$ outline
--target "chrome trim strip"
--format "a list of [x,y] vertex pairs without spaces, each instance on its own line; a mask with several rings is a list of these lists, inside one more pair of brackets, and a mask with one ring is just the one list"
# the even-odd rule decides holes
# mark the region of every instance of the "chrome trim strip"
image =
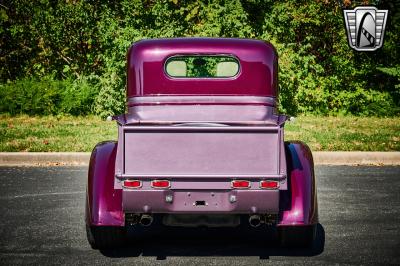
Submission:
[[165,132],[172,131],[176,132],[179,131],[185,132],[186,131],[191,131],[200,132],[204,131],[208,132],[210,131],[215,132],[219,131],[224,132],[240,131],[241,132],[245,131],[246,132],[259,132],[257,131],[266,132],[274,132],[278,131],[280,127],[274,126],[228,126],[224,127],[220,126],[207,126],[203,127],[195,126],[178,126],[180,127],[174,126],[123,126],[124,133],[127,131],[161,131]]
[[[137,178],[141,177],[145,179],[158,178],[163,179],[168,178],[169,181],[180,178],[200,178],[217,179],[217,178],[221,179],[230,180],[234,178],[248,179],[276,179],[280,180],[286,178],[286,175],[278,174],[280,175],[252,175],[244,174],[246,175],[230,174],[191,174],[187,175],[179,174],[161,174],[163,175],[155,174],[116,174],[116,178],[123,180],[131,178]],[[247,180],[245,181],[251,181]],[[277,181],[273,180],[271,181]]]
[[251,126],[255,125],[262,126],[276,126],[276,123],[273,123],[266,120],[257,121],[255,120],[252,121],[248,120],[240,120],[236,121],[226,120],[217,120],[213,121],[205,120],[197,120],[199,121],[193,120],[145,120],[141,121],[134,121],[134,123],[129,123],[133,125],[135,124],[139,125],[168,125],[175,126],[176,124],[189,123],[194,123],[198,124],[207,123],[214,123],[232,125],[242,125],[246,126],[250,125]]
[[221,104],[225,103],[227,104],[231,103],[240,104],[240,103],[247,104],[266,104],[275,106],[276,101],[275,97],[255,96],[140,96],[138,97],[133,97],[129,98],[127,103],[135,105],[146,104],[154,104],[177,103],[175,104],[183,103],[181,104],[188,103],[198,104],[205,103],[210,103]]

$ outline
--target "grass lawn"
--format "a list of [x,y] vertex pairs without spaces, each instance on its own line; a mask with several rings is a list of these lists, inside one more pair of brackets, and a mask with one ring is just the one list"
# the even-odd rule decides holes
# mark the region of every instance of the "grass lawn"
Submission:
[[[80,152],[92,150],[96,143],[105,140],[115,140],[117,136],[117,127],[115,122],[108,122],[94,116],[86,117],[56,117],[52,116],[40,117],[32,117],[24,115],[13,117],[5,115],[0,115],[0,151],[28,151],[32,152],[55,151],[75,151]],[[400,118],[332,117],[300,116],[295,121],[286,124],[285,140],[301,140],[309,144],[313,151],[400,151]]]
[[301,140],[307,143],[313,151],[400,151],[400,118],[396,117],[390,118],[358,117],[315,117],[305,116],[296,118],[295,123],[287,123],[285,127],[286,131],[286,140]]

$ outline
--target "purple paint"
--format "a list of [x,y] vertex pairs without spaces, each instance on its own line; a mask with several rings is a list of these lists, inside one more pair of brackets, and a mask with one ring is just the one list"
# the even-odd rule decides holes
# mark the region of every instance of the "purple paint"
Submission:
[[102,226],[124,226],[124,214],[122,210],[122,190],[114,189],[113,185],[115,176],[115,160],[117,144],[111,141],[109,142],[104,142],[97,144],[92,153],[89,166],[87,191],[86,204],[86,222],[91,225]]
[[[284,143],[284,124],[287,116],[277,115],[277,55],[272,45],[258,40],[201,38],[179,38],[140,41],[132,45],[128,52],[127,113],[114,117],[118,124],[118,142],[104,142],[95,147],[90,162],[87,196],[86,223],[91,226],[125,226],[125,214],[205,214],[278,215],[277,226],[282,227],[314,225],[318,222],[318,215],[312,155],[308,147],[300,142]],[[240,64],[240,74],[231,78],[172,78],[164,73],[164,63],[170,56],[191,55],[230,55],[236,57]],[[151,187],[151,181],[157,179],[168,179],[172,186],[167,189],[156,189]],[[142,188],[128,189],[121,187],[124,179],[133,179],[142,181]],[[279,188],[272,190],[261,189],[259,185],[261,180],[275,180],[279,182]],[[231,189],[231,180],[249,180],[251,185],[249,189]]]
[[[161,95],[241,95],[276,96],[277,92],[277,58],[275,50],[272,45],[262,41],[256,40],[219,38],[179,38],[175,39],[165,39],[145,40],[135,43],[129,50],[127,55],[128,65],[127,94],[128,98],[136,96]],[[164,68],[165,61],[171,56],[182,55],[216,55],[223,54],[236,56],[239,60],[241,68],[239,75],[233,78],[214,78],[210,79],[200,78],[171,78],[165,73]]]
[[291,194],[289,207],[282,211],[282,217],[277,226],[309,225],[318,223],[318,211],[316,189],[314,173],[314,168],[312,154],[308,146],[301,142],[293,142],[287,144],[287,157],[291,157],[288,161],[288,167],[290,170],[288,176],[291,182],[290,187]]

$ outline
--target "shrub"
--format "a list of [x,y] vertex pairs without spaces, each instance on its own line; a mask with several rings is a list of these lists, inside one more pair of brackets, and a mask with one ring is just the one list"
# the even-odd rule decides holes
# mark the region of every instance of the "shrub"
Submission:
[[98,85],[97,87],[98,79],[96,76],[84,76],[72,81],[68,79],[67,85],[65,89],[61,94],[62,100],[59,109],[61,113],[66,113],[74,115],[82,115],[89,114],[94,112],[94,100],[98,92]]
[[50,75],[40,79],[34,78],[26,78],[3,84],[0,84],[0,113],[8,113],[13,115],[17,114],[44,115],[66,114],[79,115],[89,114],[93,112],[93,105],[94,99],[97,94],[97,87],[92,84],[94,78],[83,77],[75,80],[68,79],[63,81],[54,80]]
[[26,78],[0,85],[0,113],[20,114],[24,113],[32,115],[42,114],[46,115],[58,113],[58,107],[61,101],[61,92],[66,89],[66,81],[53,80],[50,76],[39,80],[32,78]]
[[115,72],[110,72],[112,73],[107,73],[100,77],[98,84],[96,85],[99,92],[95,99],[94,113],[104,118],[111,115],[123,113],[125,109],[125,90],[123,81],[120,75]]
[[[124,100],[126,51],[133,42],[145,38],[195,36],[255,38],[272,42],[277,49],[280,59],[279,82],[281,111],[293,115],[299,113],[332,114],[383,115],[398,114],[400,105],[399,76],[400,56],[400,5],[395,1],[382,1],[377,8],[390,10],[385,36],[384,47],[376,52],[366,53],[355,52],[348,46],[341,7],[338,2],[353,6],[359,1],[332,1],[212,0],[164,0],[148,1],[132,0],[110,1],[57,1],[43,0],[39,1],[17,0],[0,5],[0,43],[1,47],[0,64],[1,91],[0,112],[39,114],[59,113],[84,114],[91,112],[103,116],[124,112]],[[363,4],[376,4],[375,1],[363,1]],[[25,94],[17,96],[17,91]]]

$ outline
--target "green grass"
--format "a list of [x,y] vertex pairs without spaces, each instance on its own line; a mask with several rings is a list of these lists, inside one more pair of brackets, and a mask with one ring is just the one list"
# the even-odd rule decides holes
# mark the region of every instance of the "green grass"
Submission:
[[[24,115],[14,117],[6,115],[0,115],[0,151],[26,151],[35,152],[44,151],[48,152],[53,151],[91,151],[95,144],[104,140],[115,140],[117,136],[117,127],[115,122],[108,122],[94,116],[84,117],[72,117],[68,116],[60,117],[49,116],[41,117],[32,117]],[[286,123],[285,140],[301,140],[309,144],[313,151],[400,151],[400,118],[340,117],[330,117],[300,116],[294,122]]]
[[58,118],[53,116],[37,117],[32,117],[24,115],[13,117],[0,115],[0,151],[31,151],[29,152],[72,151],[80,152],[87,151],[91,151],[96,144],[101,141],[117,139],[117,127],[115,122],[107,122],[97,117],[77,117],[67,116]]
[[326,117],[305,116],[298,117],[294,123],[289,123],[285,126],[286,132],[285,140],[301,140],[305,142],[315,151],[400,151],[400,118],[396,117],[388,118],[362,117]]

